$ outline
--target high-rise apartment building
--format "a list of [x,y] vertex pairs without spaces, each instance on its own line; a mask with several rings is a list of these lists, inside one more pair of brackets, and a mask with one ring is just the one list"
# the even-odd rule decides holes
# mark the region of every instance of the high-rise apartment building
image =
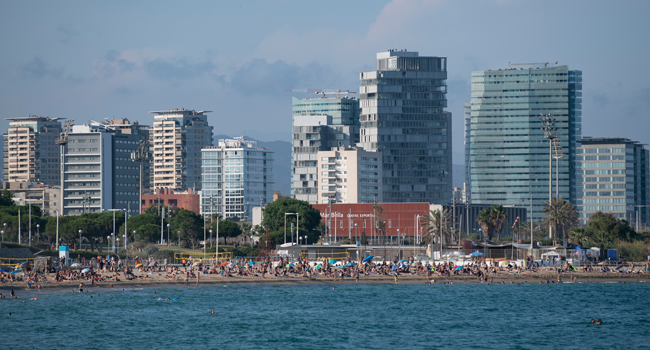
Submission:
[[468,196],[471,192],[471,159],[470,155],[471,143],[471,102],[465,102],[463,106],[464,108],[464,151],[465,183],[464,181],[463,197],[467,200],[471,200],[469,196]]
[[564,156],[559,159],[558,180],[556,184],[556,162],[553,158],[553,179],[552,197],[558,194],[575,205],[581,185],[580,169],[576,154],[581,135],[581,101],[582,73],[566,66],[540,68],[491,70],[472,72],[471,129],[470,153],[471,179],[471,202],[475,204],[497,204],[517,206],[527,206],[532,194],[533,208],[531,215],[534,221],[542,220],[544,203],[549,202],[549,140],[545,138],[540,115],[552,114],[555,121],[553,135],[557,136]]
[[140,142],[147,139],[148,135],[147,127],[136,123],[131,123],[126,119],[110,120],[106,123],[92,122],[88,125],[74,125],[68,138],[68,142],[64,149],[64,172],[63,215],[78,215],[84,213],[100,212],[106,209],[120,209],[129,210],[129,216],[139,213],[139,184],[140,172],[139,163],[131,161],[131,153],[136,151]]
[[222,139],[218,141],[218,146],[211,146],[202,149],[202,172],[201,213],[219,213],[225,218],[237,217],[249,221],[253,218],[251,208],[272,203],[273,199],[273,167],[274,153],[266,148],[258,148],[255,141],[246,141],[243,136],[232,139]]
[[201,190],[201,149],[213,145],[213,127],[208,125],[207,114],[211,111],[199,111],[183,109],[172,109],[174,110],[157,111],[149,112],[155,114],[153,127],[150,133],[150,147],[153,157],[150,182],[153,189],[159,189],[164,188],[181,191],[190,188],[197,190]]
[[611,213],[616,217],[627,220],[633,224],[639,222],[639,229],[648,224],[650,219],[648,206],[650,193],[649,164],[649,152],[638,142],[619,137],[603,138],[584,137],[578,150],[579,158],[582,162],[583,187],[578,206],[582,223],[586,224],[590,216],[595,212],[599,211]]
[[334,203],[367,203],[382,202],[382,164],[381,160],[382,154],[378,152],[369,152],[353,147],[335,147],[328,151],[318,151],[319,189],[319,199],[321,204]]
[[329,150],[333,147],[345,147],[354,146],[359,140],[359,100],[347,97],[335,98],[297,99],[293,97],[292,154],[292,196],[297,199],[307,201],[311,204],[319,203],[318,187],[317,152]]
[[8,130],[4,135],[4,182],[28,182],[39,183],[51,187],[60,185],[60,149],[56,142],[62,130],[60,119],[46,117],[30,116],[22,118],[6,118],[10,121]]
[[420,57],[417,52],[390,50],[377,54],[376,70],[360,73],[360,113],[361,132],[359,145],[365,150],[381,152],[383,159],[383,201],[388,203],[411,202],[448,203],[451,198],[452,191],[451,114],[445,110],[447,103],[446,97],[447,61],[446,57]]

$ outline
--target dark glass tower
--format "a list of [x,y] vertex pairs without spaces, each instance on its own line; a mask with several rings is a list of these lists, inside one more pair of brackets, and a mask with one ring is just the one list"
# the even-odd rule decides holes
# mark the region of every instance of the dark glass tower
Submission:
[[420,57],[417,52],[390,50],[377,54],[376,71],[360,73],[360,116],[361,130],[359,146],[366,150],[383,152],[383,201],[388,203],[393,202],[425,202],[441,204],[447,204],[451,197],[452,184],[451,175],[451,113],[446,112],[446,57]]

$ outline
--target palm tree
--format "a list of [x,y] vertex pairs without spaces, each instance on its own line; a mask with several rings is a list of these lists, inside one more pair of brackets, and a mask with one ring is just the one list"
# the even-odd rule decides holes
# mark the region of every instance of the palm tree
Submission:
[[507,214],[505,208],[501,205],[492,206],[490,213],[490,221],[497,236],[497,241],[501,240],[500,239],[500,234],[504,227],[506,223],[507,218]]
[[491,221],[491,210],[487,208],[483,210],[482,210],[477,217],[477,221],[481,227],[482,230],[484,234],[487,238],[491,240],[493,233],[493,228],[494,228]]
[[[423,231],[429,233],[424,239],[425,244],[434,244],[435,242],[434,237],[440,236],[441,220],[441,215],[440,210],[431,210],[429,214],[422,223]],[[446,238],[450,237],[450,231],[447,226],[451,223],[451,212],[448,210],[443,210],[442,215],[442,241],[444,242]]]
[[563,198],[557,198],[552,198],[550,203],[547,202],[544,208],[545,217],[544,220],[545,225],[552,227],[554,234],[554,238],[564,238],[564,230],[566,229],[570,230],[574,227],[578,220],[578,213],[577,208],[570,203],[566,202]]

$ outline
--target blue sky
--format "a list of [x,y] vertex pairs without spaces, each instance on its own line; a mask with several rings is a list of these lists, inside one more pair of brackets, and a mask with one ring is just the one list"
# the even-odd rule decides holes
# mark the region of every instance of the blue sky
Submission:
[[650,1],[450,1],[278,1],[109,1],[3,1],[0,6],[0,106],[3,116],[0,126],[5,131],[8,117],[36,115],[74,119],[77,123],[114,117],[152,123],[150,111],[173,107],[215,111],[209,116],[216,134],[247,135],[264,140],[290,140],[291,94],[283,92],[288,88],[358,89],[358,72],[374,69],[375,53],[391,48],[417,51],[424,55],[448,57],[448,109],[453,113],[454,163],[462,165],[462,103],[470,99],[470,75],[473,70],[506,68],[509,62],[536,62],[555,61],[583,71],[583,136],[622,136],[649,143],[650,81],[648,75],[650,21],[646,20],[650,9]]

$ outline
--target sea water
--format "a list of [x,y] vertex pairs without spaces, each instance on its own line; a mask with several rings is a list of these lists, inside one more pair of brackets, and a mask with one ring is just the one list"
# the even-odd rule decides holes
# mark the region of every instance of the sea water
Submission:
[[[244,285],[208,285],[185,287],[152,287],[127,290],[94,288],[88,293],[55,292],[29,292],[17,289],[20,300],[0,300],[1,349],[288,349],[429,349],[433,348],[476,349],[646,349],[650,348],[650,283],[626,283],[524,284],[455,284],[451,285],[401,284],[376,284]],[[604,325],[588,324],[591,318],[604,320]]]

